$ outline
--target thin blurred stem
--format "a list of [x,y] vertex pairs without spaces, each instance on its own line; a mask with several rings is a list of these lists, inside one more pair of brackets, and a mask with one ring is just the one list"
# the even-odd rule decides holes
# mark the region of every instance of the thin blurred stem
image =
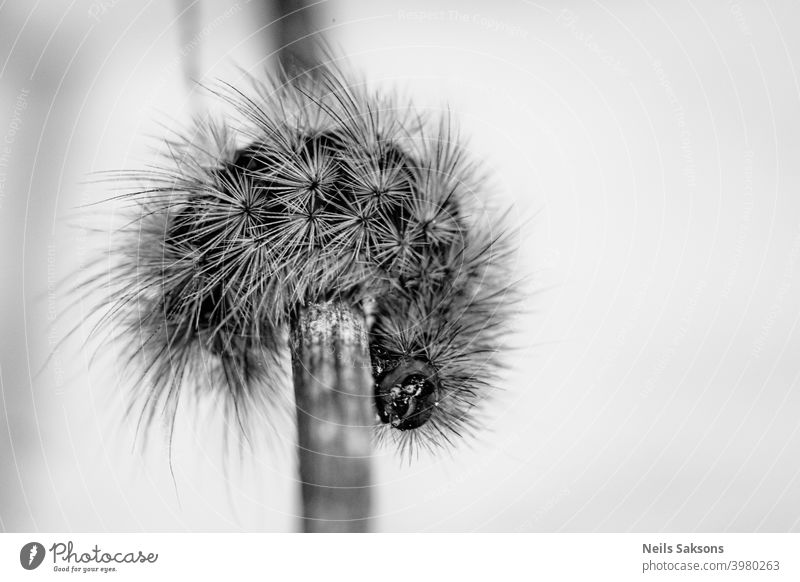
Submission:
[[297,414],[299,471],[302,484],[303,528],[305,532],[363,532],[368,530],[371,510],[371,426],[374,420],[374,410],[369,356],[363,315],[339,301],[310,305],[300,310],[291,327],[291,349]]
[[286,70],[291,73],[295,74],[313,69],[319,62],[315,33],[318,31],[319,2],[312,2],[305,0],[274,0],[277,15],[279,19],[276,23],[276,37],[279,59]]
[[174,0],[178,24],[178,53],[180,57],[181,67],[185,89],[188,95],[188,105],[189,113],[193,116],[198,116],[204,113],[204,108],[202,100],[202,93],[197,90],[197,83],[202,79],[201,56],[202,48],[198,42],[202,25],[202,8],[200,0]]

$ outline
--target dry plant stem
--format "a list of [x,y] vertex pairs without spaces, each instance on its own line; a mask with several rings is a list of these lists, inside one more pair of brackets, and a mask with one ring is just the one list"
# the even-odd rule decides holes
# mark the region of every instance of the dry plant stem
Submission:
[[299,470],[302,487],[303,530],[307,532],[368,532],[371,509],[371,430],[375,415],[371,370],[363,315],[341,302],[310,304],[300,310],[291,325],[291,347],[297,418]]

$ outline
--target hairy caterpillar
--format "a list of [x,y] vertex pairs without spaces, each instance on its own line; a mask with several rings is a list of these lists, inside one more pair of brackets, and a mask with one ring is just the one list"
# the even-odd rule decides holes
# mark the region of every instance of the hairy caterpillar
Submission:
[[510,280],[508,232],[499,221],[482,216],[482,180],[447,117],[435,120],[349,79],[339,68],[327,65],[288,81],[284,75],[253,83],[250,93],[228,86],[216,93],[237,112],[237,123],[198,122],[193,135],[169,142],[167,160],[158,168],[132,175],[148,185],[125,196],[137,211],[114,237],[111,306],[102,320],[126,342],[141,387],[142,420],[149,423],[160,413],[173,420],[181,392],[204,383],[223,393],[236,418],[275,406],[285,385],[287,326],[300,305],[337,299],[365,313],[375,390],[376,439],[396,442],[402,450],[445,444],[475,427],[472,411],[494,383],[498,362],[494,357],[508,321]]

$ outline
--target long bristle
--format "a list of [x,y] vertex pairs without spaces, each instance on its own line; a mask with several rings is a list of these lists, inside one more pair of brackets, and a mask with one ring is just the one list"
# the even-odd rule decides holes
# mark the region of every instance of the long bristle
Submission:
[[286,334],[291,314],[302,304],[338,299],[359,307],[371,304],[369,347],[398,361],[408,357],[423,360],[436,371],[438,386],[431,419],[415,430],[397,430],[377,422],[378,441],[395,441],[403,451],[449,444],[475,430],[474,410],[495,384],[509,308],[511,246],[505,228],[474,202],[485,194],[477,163],[468,156],[449,115],[436,122],[386,95],[375,94],[336,67],[327,66],[285,84],[280,74],[263,82],[253,79],[247,91],[225,85],[213,91],[236,111],[236,120],[198,122],[187,137],[168,140],[160,165],[125,176],[147,184],[123,197],[136,204],[129,222],[114,236],[111,303],[101,324],[121,333],[137,383],[143,387],[138,399],[144,425],[163,415],[171,423],[184,390],[211,390],[224,397],[237,421],[291,399],[279,395],[287,386]]

